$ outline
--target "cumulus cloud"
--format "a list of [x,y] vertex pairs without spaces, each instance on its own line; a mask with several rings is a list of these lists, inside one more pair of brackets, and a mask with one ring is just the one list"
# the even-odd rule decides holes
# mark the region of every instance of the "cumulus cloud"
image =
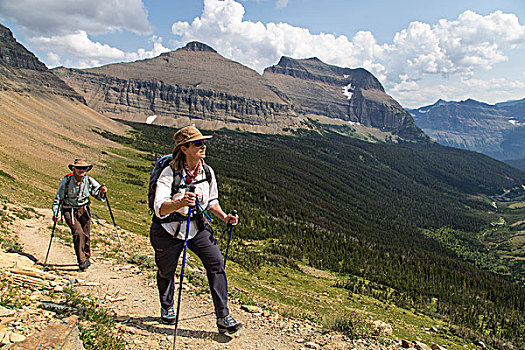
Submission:
[[[162,38],[153,36],[151,39],[153,46],[152,50],[139,49],[135,52],[125,52],[119,49],[106,44],[95,42],[90,39],[85,31],[78,32],[61,36],[43,37],[33,37],[28,40],[36,47],[45,47],[49,52],[47,56],[48,60],[47,64],[51,67],[61,65],[73,66],[80,68],[84,68],[96,66],[107,63],[114,62],[129,61],[153,57],[170,50],[162,45]],[[66,55],[67,58],[60,57]],[[75,57],[75,60],[70,59]]]
[[125,30],[139,34],[150,34],[152,30],[147,18],[148,14],[141,0],[92,0],[88,1],[66,0],[1,0],[0,5],[0,12],[5,17],[9,18],[26,30],[29,35],[41,36],[62,35],[83,31],[93,34],[99,34],[116,31]]
[[89,36],[107,33],[126,31],[141,35],[151,34],[152,30],[148,20],[148,14],[142,0],[92,0],[88,1],[66,0],[1,0],[0,5],[0,12],[4,18],[8,18],[20,26],[21,30],[26,34],[26,42],[31,43],[31,49],[45,51],[44,59],[49,67],[63,65],[82,68],[120,61],[127,61],[152,57],[169,50],[162,45],[162,39],[153,35],[150,39],[153,43],[151,50],[139,49],[134,52],[125,52],[118,48],[99,42],[93,41]]
[[193,40],[202,41],[210,45],[227,57],[247,65],[261,72],[266,67],[276,63],[281,56],[289,56],[297,58],[317,57],[328,63],[348,67],[364,67],[376,75],[387,88],[400,89],[404,86],[413,86],[412,82],[416,82],[426,76],[451,76],[468,77],[478,70],[490,70],[495,64],[507,60],[506,51],[525,42],[525,26],[521,25],[516,15],[496,11],[484,17],[472,11],[466,11],[453,20],[442,19],[433,24],[414,21],[395,35],[391,43],[378,44],[372,33],[368,31],[360,31],[352,37],[322,33],[312,33],[307,29],[283,23],[269,23],[253,22],[244,19],[245,10],[242,4],[234,0],[204,0],[204,9],[201,16],[194,18],[192,22],[177,22],[172,25],[172,32],[179,37],[178,45]]
[[507,60],[505,51],[525,42],[525,26],[520,25],[516,14],[507,14],[497,11],[486,16],[482,16],[472,11],[466,11],[458,16],[457,20],[450,21],[442,19],[432,26],[425,23],[413,22],[406,28],[396,34],[392,44],[385,46],[385,52],[388,57],[389,81],[397,83],[401,82],[401,77],[407,74],[415,80],[426,74],[439,74],[447,76],[452,74],[469,75],[478,70],[489,70],[497,63]]
[[241,62],[261,72],[266,67],[276,63],[281,56],[290,56],[296,58],[302,58],[317,57],[326,62],[346,66],[352,66],[369,67],[379,71],[383,69],[382,65],[374,59],[384,50],[377,43],[373,35],[369,32],[358,32],[350,41],[345,35],[337,36],[325,33],[313,34],[307,29],[283,23],[264,23],[247,21],[243,19],[245,11],[241,3],[231,0],[220,1],[214,0],[204,0],[204,9],[202,15],[191,22],[177,22],[172,25],[172,32],[180,38],[179,44],[194,40],[202,41],[212,46],[225,56]]

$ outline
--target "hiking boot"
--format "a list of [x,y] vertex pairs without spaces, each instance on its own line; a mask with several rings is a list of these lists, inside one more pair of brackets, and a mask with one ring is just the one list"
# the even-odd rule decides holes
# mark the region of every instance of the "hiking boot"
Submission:
[[176,314],[174,310],[173,306],[166,308],[161,307],[161,321],[166,324],[171,324],[175,323],[176,319]]
[[231,334],[236,332],[240,329],[242,328],[242,323],[239,322],[234,319],[231,315],[227,315],[227,316],[221,318],[217,318],[217,325],[219,332],[219,333],[223,333],[227,332]]
[[84,261],[85,262],[79,264],[79,269],[82,271],[84,271],[90,267],[88,266],[91,266],[90,260],[88,260]]

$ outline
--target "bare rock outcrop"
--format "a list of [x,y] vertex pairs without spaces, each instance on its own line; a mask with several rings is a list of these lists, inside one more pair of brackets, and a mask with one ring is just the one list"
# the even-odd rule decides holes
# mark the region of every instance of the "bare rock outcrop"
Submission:
[[301,125],[301,118],[294,112],[294,106],[289,103],[261,76],[255,71],[236,62],[226,59],[210,47],[201,43],[193,42],[178,50],[162,54],[156,58],[126,63],[113,64],[85,70],[58,68],[52,71],[84,96],[89,106],[101,113],[112,117],[135,121],[144,122],[151,116],[157,116],[156,124],[177,125],[177,119],[190,119],[194,122],[206,122],[216,128],[224,126],[262,132],[278,132],[284,127],[297,127]]
[[390,96],[386,94],[380,82],[370,73],[363,68],[353,69],[340,67],[326,64],[317,58],[297,59],[282,57],[277,65],[265,69],[264,74],[268,81],[289,98],[292,103],[297,106],[296,109],[309,113],[341,119],[386,131],[391,132],[406,139],[423,141],[427,138],[420,129],[416,127],[409,113],[402,108],[400,104]]
[[31,92],[60,95],[68,97],[84,102],[83,98],[63,81],[50,72],[46,66],[32,53],[19,43],[18,43],[9,29],[0,24],[0,91]]

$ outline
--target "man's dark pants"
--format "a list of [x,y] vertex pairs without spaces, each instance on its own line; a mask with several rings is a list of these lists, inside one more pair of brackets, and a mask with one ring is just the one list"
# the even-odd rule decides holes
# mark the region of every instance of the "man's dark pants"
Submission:
[[[227,302],[228,295],[227,288],[227,280],[222,257],[216,241],[210,228],[208,226],[203,230],[199,231],[197,235],[188,241],[188,248],[200,258],[206,270],[210,289],[215,308],[215,313],[217,317],[226,317],[229,313]],[[157,283],[161,306],[167,308],[173,306],[175,272],[179,257],[184,247],[184,240],[179,239],[172,236],[159,224],[153,222],[150,228],[150,240],[155,252],[155,261],[158,268],[157,275]]]
[[[63,216],[67,224],[70,228],[73,236],[74,249],[77,257],[78,264],[81,264],[90,258],[91,254],[90,243],[90,233],[91,223],[89,209],[87,205],[83,207],[74,209],[68,208],[63,210]],[[72,215],[72,210],[73,212],[73,218]]]

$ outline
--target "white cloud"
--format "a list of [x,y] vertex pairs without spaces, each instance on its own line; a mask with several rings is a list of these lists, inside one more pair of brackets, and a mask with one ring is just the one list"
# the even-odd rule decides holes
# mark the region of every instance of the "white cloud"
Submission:
[[374,60],[374,56],[379,54],[382,50],[370,32],[359,32],[350,41],[345,35],[337,36],[325,33],[313,34],[308,29],[290,25],[285,23],[269,23],[253,22],[243,20],[245,11],[243,5],[233,0],[218,1],[214,0],[204,0],[204,10],[201,16],[196,18],[191,22],[177,22],[172,25],[172,32],[180,38],[179,45],[193,40],[202,41],[212,46],[225,56],[241,62],[261,72],[264,68],[276,63],[281,56],[290,56],[296,58],[307,58],[315,56],[328,63],[346,66],[372,68],[379,71],[383,68],[380,63]]
[[162,45],[162,39],[155,36],[150,37],[153,44],[153,50],[139,49],[135,52],[126,52],[106,44],[92,41],[88,36],[121,31],[123,30],[142,35],[151,33],[152,29],[149,23],[147,11],[142,0],[92,0],[88,1],[66,0],[0,0],[0,11],[3,17],[11,19],[14,23],[18,24],[26,35],[26,41],[32,44],[31,49],[45,51],[45,59],[48,66],[52,67],[63,64],[74,67],[90,67],[102,64],[126,60],[133,60],[152,57],[169,50]]
[[[113,62],[129,61],[153,57],[170,50],[162,45],[162,38],[153,36],[150,41],[153,41],[153,49],[149,51],[144,49],[139,49],[135,52],[125,52],[119,49],[106,44],[95,42],[90,39],[85,31],[80,31],[76,33],[61,36],[43,37],[34,37],[29,39],[33,46],[39,48],[45,48],[49,52],[47,56],[49,60],[48,65],[52,67],[63,64],[80,68],[85,68]],[[69,56],[62,63],[60,60],[61,56]]]
[[414,80],[418,79],[425,74],[436,74],[449,75],[454,74],[469,75],[478,70],[490,70],[495,64],[507,60],[504,51],[525,43],[525,26],[520,25],[516,14],[507,14],[497,11],[486,16],[482,16],[471,11],[466,11],[453,21],[442,19],[432,26],[428,24],[417,22],[410,23],[409,27],[397,33],[392,44],[385,46],[385,53],[391,58],[387,65],[389,70],[388,79],[395,83],[401,82],[400,77],[407,73]]
[[289,0],[277,0],[276,5],[277,8],[283,8],[287,7]]
[[28,34],[38,36],[63,35],[79,31],[84,31],[94,34],[99,34],[123,30],[139,34],[151,34],[151,27],[147,18],[147,12],[141,0],[92,0],[88,1],[66,0],[1,0],[0,5],[0,12],[3,16],[11,19],[16,23],[25,28]]
[[[317,57],[327,63],[353,68],[362,67],[371,70],[392,94],[401,94],[395,98],[414,100],[414,87],[419,86],[418,82],[426,77],[450,77],[455,76],[461,79],[473,78],[474,73],[492,69],[494,65],[507,60],[506,52],[525,42],[525,26],[521,25],[516,15],[497,11],[484,16],[471,11],[465,11],[453,20],[442,19],[433,24],[424,23],[415,21],[395,35],[392,43],[378,44],[373,34],[367,31],[360,31],[351,38],[343,35],[338,36],[324,33],[312,33],[307,29],[283,23],[263,23],[244,20],[244,7],[240,2],[233,0],[204,0],[204,9],[201,16],[194,18],[192,22],[177,22],[172,25],[172,32],[179,38],[178,45],[194,40],[202,41],[212,46],[223,55],[247,65],[261,72],[265,67],[275,64],[282,55],[297,58]],[[446,93],[446,83],[442,89],[428,88],[429,92]],[[410,90],[411,96],[402,92]]]
[[59,66],[61,61],[61,57],[57,54],[53,52],[49,52],[47,55],[47,60],[46,58],[47,66],[50,67],[54,67]]

